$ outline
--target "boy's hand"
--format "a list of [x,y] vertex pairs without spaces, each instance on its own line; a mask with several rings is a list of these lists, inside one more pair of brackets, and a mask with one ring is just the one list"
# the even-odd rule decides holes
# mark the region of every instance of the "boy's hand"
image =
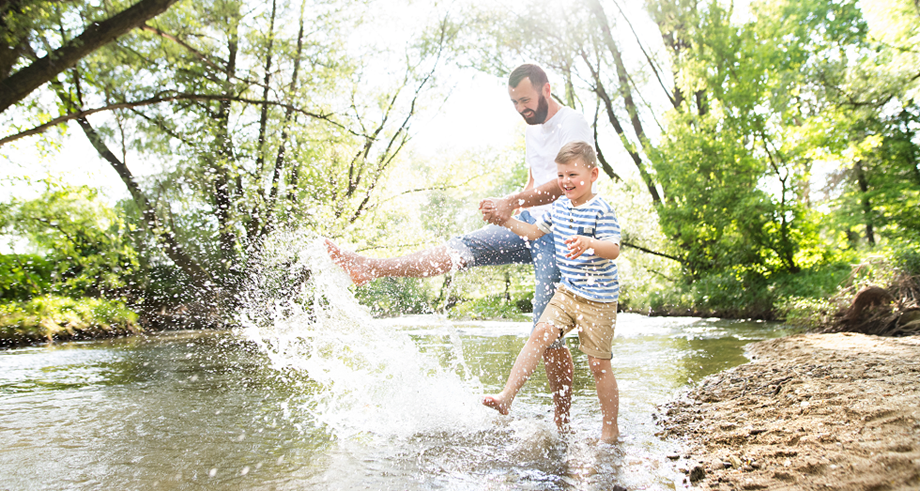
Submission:
[[588,249],[593,248],[593,243],[594,239],[589,237],[575,235],[569,238],[564,241],[567,246],[569,251],[565,256],[569,259],[574,259],[580,256]]

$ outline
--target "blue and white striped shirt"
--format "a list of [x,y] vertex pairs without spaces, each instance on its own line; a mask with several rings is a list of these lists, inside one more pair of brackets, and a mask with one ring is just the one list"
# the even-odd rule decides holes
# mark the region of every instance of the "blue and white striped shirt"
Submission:
[[554,234],[556,260],[562,276],[562,284],[581,297],[598,302],[612,302],[618,300],[619,290],[617,267],[614,261],[597,256],[591,248],[576,259],[567,259],[568,248],[564,241],[575,235],[581,235],[619,244],[621,239],[621,230],[616,217],[614,209],[598,195],[584,204],[575,208],[568,198],[562,197],[554,202],[550,212],[535,223],[542,232]]

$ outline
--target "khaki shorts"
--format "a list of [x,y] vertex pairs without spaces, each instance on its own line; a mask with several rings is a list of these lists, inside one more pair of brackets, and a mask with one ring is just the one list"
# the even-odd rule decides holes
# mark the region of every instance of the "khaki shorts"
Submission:
[[552,325],[560,329],[563,335],[577,327],[580,343],[579,348],[588,355],[600,359],[611,359],[617,308],[617,302],[598,302],[586,299],[576,295],[561,284],[538,321]]

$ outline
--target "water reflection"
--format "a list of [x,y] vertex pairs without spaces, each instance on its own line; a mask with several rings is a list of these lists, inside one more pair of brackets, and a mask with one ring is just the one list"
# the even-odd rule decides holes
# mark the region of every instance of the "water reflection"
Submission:
[[[486,408],[470,407],[482,423],[434,426],[420,431],[379,435],[369,432],[342,437],[309,417],[310,397],[319,387],[301,371],[272,369],[265,354],[231,332],[177,333],[0,352],[0,471],[5,489],[96,489],[103,488],[192,489],[610,489],[615,483],[634,489],[672,488],[682,477],[663,456],[677,450],[673,443],[658,440],[652,415],[655,405],[675,395],[690,381],[744,361],[743,346],[750,341],[787,333],[778,325],[694,319],[658,319],[622,314],[614,346],[614,362],[621,393],[620,425],[626,440],[618,446],[597,446],[590,441],[598,432],[600,414],[585,356],[575,349],[576,375],[572,435],[560,439],[554,428],[545,377],[540,370],[517,398],[511,417],[499,417]],[[440,366],[460,371],[470,390],[494,391],[501,386],[530,327],[525,323],[449,323],[430,316],[384,321],[385,327],[407,334],[423,355],[435,359]],[[403,418],[423,417],[407,411]]]

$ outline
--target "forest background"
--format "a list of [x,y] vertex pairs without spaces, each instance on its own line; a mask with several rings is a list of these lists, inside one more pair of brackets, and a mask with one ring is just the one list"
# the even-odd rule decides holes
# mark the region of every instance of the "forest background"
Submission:
[[[602,170],[600,193],[612,199],[625,232],[621,260],[622,308],[643,313],[773,319],[809,324],[830,316],[841,293],[861,284],[920,274],[920,4],[915,0],[822,1],[598,0],[510,2],[280,1],[271,2],[146,0],[130,2],[3,0],[0,6],[0,148],[5,173],[0,201],[0,327],[7,342],[168,328],[230,325],[268,237],[287,230],[328,237],[368,255],[391,256],[430,246],[482,225],[475,208],[482,197],[506,194],[524,184],[523,124],[505,97],[506,74],[523,61],[544,66],[559,102],[582,112],[594,127]],[[355,292],[377,315],[443,311],[458,317],[516,317],[529,311],[533,275],[528,266],[487,267],[431,279],[381,279]],[[118,175],[120,193],[70,181],[48,162],[80,163],[89,157]],[[472,79],[494,93],[451,105]],[[288,271],[284,284],[297,285],[309,272]],[[485,130],[499,138],[468,138]]]

